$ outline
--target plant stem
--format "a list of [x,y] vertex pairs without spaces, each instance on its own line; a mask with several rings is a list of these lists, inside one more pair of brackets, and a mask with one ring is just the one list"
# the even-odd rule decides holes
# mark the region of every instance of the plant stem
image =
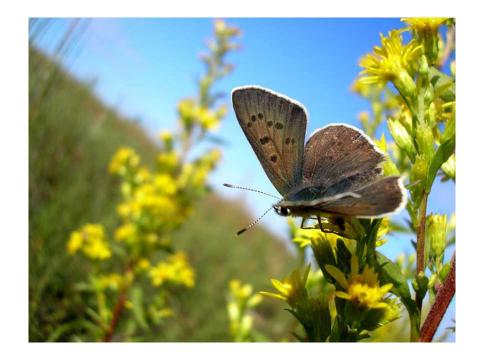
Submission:
[[[110,342],[113,336],[113,334],[117,326],[121,316],[124,309],[127,298],[127,293],[129,286],[125,285],[121,287],[117,301],[113,310],[112,320],[111,321],[108,329],[104,336],[103,341],[106,342]],[[125,275],[132,271],[132,267],[133,267],[132,263],[128,263],[126,268]]]
[[442,286],[438,292],[433,305],[429,312],[425,321],[421,329],[419,342],[431,342],[440,323],[443,318],[448,307],[455,293],[455,254],[454,254],[451,261],[451,268]]
[[425,266],[425,237],[426,217],[428,194],[428,192],[424,189],[422,196],[419,212],[420,220],[417,229],[417,275],[424,272]]
[[419,312],[411,313],[409,311],[410,325],[410,342],[417,342],[419,341],[420,333],[420,316]]
[[109,327],[103,339],[104,342],[110,342],[112,338],[115,329],[125,306],[126,298],[126,293],[125,289],[122,289],[120,293],[116,304],[114,308],[113,313],[112,319]]
[[[420,220],[417,229],[417,243],[416,247],[417,253],[417,276],[424,273],[425,267],[425,235],[427,204],[428,196],[429,192],[426,190],[424,190],[422,196],[419,212]],[[416,304],[419,311],[419,315],[421,316],[423,297],[417,291],[416,298]]]

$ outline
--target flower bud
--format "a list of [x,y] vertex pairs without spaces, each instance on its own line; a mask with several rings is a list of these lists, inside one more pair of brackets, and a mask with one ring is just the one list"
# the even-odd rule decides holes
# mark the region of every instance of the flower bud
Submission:
[[434,214],[427,217],[427,230],[426,234],[427,238],[427,243],[430,243],[431,256],[436,258],[442,256],[444,252],[446,246],[447,224],[447,216]]
[[415,149],[414,144],[411,137],[408,132],[399,122],[392,119],[389,119],[387,123],[390,132],[394,140],[398,147],[406,152],[411,159],[415,157],[415,153],[416,153]]
[[414,98],[416,94],[416,85],[414,81],[406,69],[400,68],[397,72],[395,77],[393,80],[394,85],[397,89],[405,98],[410,99]]
[[424,154],[426,159],[429,164],[433,158],[435,151],[433,133],[431,128],[426,122],[422,122],[418,124],[416,134],[416,140],[420,154]]
[[451,179],[455,179],[456,173],[456,159],[455,154],[452,154],[449,158],[441,167],[441,168],[447,177]]
[[419,60],[420,62],[419,70],[419,74],[423,76],[427,76],[429,68],[428,61],[425,55],[422,55]]

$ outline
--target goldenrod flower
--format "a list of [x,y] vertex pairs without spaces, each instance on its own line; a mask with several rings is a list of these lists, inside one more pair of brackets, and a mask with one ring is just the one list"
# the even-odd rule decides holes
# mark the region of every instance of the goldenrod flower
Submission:
[[159,133],[159,138],[166,144],[171,144],[173,140],[173,134],[170,132],[172,131],[164,130]]
[[139,157],[135,151],[131,148],[127,147],[120,147],[116,152],[113,157],[109,165],[109,171],[114,174],[124,175],[128,169],[132,169],[138,166],[140,161]]
[[253,289],[250,284],[243,284],[238,280],[234,279],[229,282],[229,291],[227,309],[230,322],[230,331],[235,341],[246,341],[250,339],[250,334],[253,323],[253,316],[247,311],[258,305],[262,300],[261,295],[257,294],[252,295]]
[[179,162],[179,156],[176,152],[172,151],[168,151],[170,152],[162,152],[158,154],[157,159],[159,170],[161,172],[171,172],[178,166]]
[[381,308],[386,308],[390,305],[384,297],[390,290],[393,286],[393,284],[379,285],[378,276],[373,269],[366,265],[361,273],[359,273],[359,264],[357,256],[352,254],[351,261],[351,265],[350,274],[347,276],[340,270],[337,267],[330,265],[325,266],[328,272],[338,283],[345,291],[335,291],[336,296],[348,300],[362,308],[368,309]]
[[175,181],[170,175],[164,174],[159,174],[154,177],[154,182],[155,188],[160,194],[173,195],[177,191],[177,187]]
[[115,232],[115,239],[118,241],[122,241],[131,242],[133,238],[136,234],[136,228],[134,224],[129,222],[129,223],[124,224],[117,228]]
[[237,301],[244,302],[246,306],[251,308],[255,306],[261,302],[261,295],[257,294],[252,295],[253,289],[250,284],[242,284],[238,279],[234,279],[229,282],[230,295],[231,294],[233,298]]
[[67,244],[67,250],[70,254],[74,254],[82,247],[83,243],[83,237],[81,233],[77,231],[73,231],[75,232],[72,232],[69,240]]
[[146,182],[150,180],[151,176],[151,174],[149,170],[147,168],[141,167],[135,172],[134,176],[134,180],[136,184],[141,184]]
[[148,259],[144,258],[143,258],[139,260],[136,267],[137,267],[137,269],[141,271],[146,270],[150,268],[150,261]]
[[167,282],[175,283],[184,285],[188,287],[194,287],[195,275],[193,269],[188,262],[186,254],[182,252],[178,252],[169,256],[166,261],[159,262],[159,263],[150,269],[149,273],[153,286],[159,286]]
[[67,250],[71,255],[81,250],[88,258],[101,260],[109,258],[111,255],[111,251],[105,236],[105,232],[103,226],[99,224],[86,224],[80,230],[73,231],[67,244]]
[[363,75],[358,81],[364,84],[374,84],[385,85],[388,81],[392,81],[402,95],[409,97],[414,95],[415,91],[415,83],[412,78],[415,63],[422,52],[422,46],[414,40],[411,41],[404,47],[401,32],[397,30],[392,30],[387,37],[381,35],[382,46],[374,46],[374,54],[368,54],[360,60],[360,66],[365,69],[360,73]]
[[299,298],[303,297],[306,293],[305,287],[309,274],[310,268],[310,264],[306,269],[302,275],[299,269],[294,270],[293,272],[282,281],[275,279],[271,279],[271,282],[278,292],[279,293],[274,293],[261,291],[260,294],[263,295],[268,296],[286,301],[293,306],[292,304],[295,304]]
[[102,275],[97,279],[99,288],[102,290],[108,288],[115,291],[119,290],[123,285],[124,283],[124,279],[120,274],[116,273],[110,273],[112,274]]
[[400,20],[408,24],[410,28],[414,31],[428,31],[434,33],[438,31],[438,28],[448,20],[448,18],[437,18],[426,17],[422,18],[403,18]]

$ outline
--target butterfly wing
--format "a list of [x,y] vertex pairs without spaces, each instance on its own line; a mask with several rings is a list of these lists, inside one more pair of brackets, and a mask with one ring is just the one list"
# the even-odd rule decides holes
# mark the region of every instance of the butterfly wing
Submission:
[[326,192],[323,196],[330,196],[340,192],[354,190],[372,181],[381,173],[380,163],[384,160],[384,156],[367,136],[360,130],[345,124],[333,124],[314,132],[307,142],[305,150],[303,169],[304,187],[316,186]]
[[284,96],[264,88],[253,86],[248,86],[234,89],[232,93],[232,98],[234,110],[239,123],[268,177],[280,194],[285,195],[302,181],[302,171],[304,144],[307,119],[306,109],[301,104]]
[[285,201],[278,205],[288,207],[292,213],[304,216],[322,213],[326,213],[363,218],[373,218],[382,217],[395,212],[401,209],[405,206],[407,199],[406,192],[400,177],[393,176],[381,178],[359,188],[353,192],[346,192],[313,200]]

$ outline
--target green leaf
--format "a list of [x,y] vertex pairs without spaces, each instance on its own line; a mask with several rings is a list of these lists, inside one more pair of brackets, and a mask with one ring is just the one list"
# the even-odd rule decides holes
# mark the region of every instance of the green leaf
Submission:
[[455,100],[455,84],[452,78],[433,67],[430,67],[429,72],[429,78],[431,83],[434,87],[435,95],[441,97],[445,101],[449,102]]
[[379,269],[380,277],[383,283],[393,283],[394,287],[392,292],[403,298],[410,298],[410,292],[407,281],[401,271],[400,267],[385,256],[379,252],[376,252],[376,256]]
[[143,291],[140,287],[135,287],[131,289],[131,299],[133,307],[132,306],[132,311],[135,319],[138,324],[143,330],[148,329],[148,325],[146,320],[144,311],[143,306]]
[[455,136],[453,136],[447,140],[440,145],[437,150],[432,161],[431,162],[428,170],[427,177],[425,187],[429,192],[434,181],[438,171],[442,165],[446,162],[453,153],[455,149]]

